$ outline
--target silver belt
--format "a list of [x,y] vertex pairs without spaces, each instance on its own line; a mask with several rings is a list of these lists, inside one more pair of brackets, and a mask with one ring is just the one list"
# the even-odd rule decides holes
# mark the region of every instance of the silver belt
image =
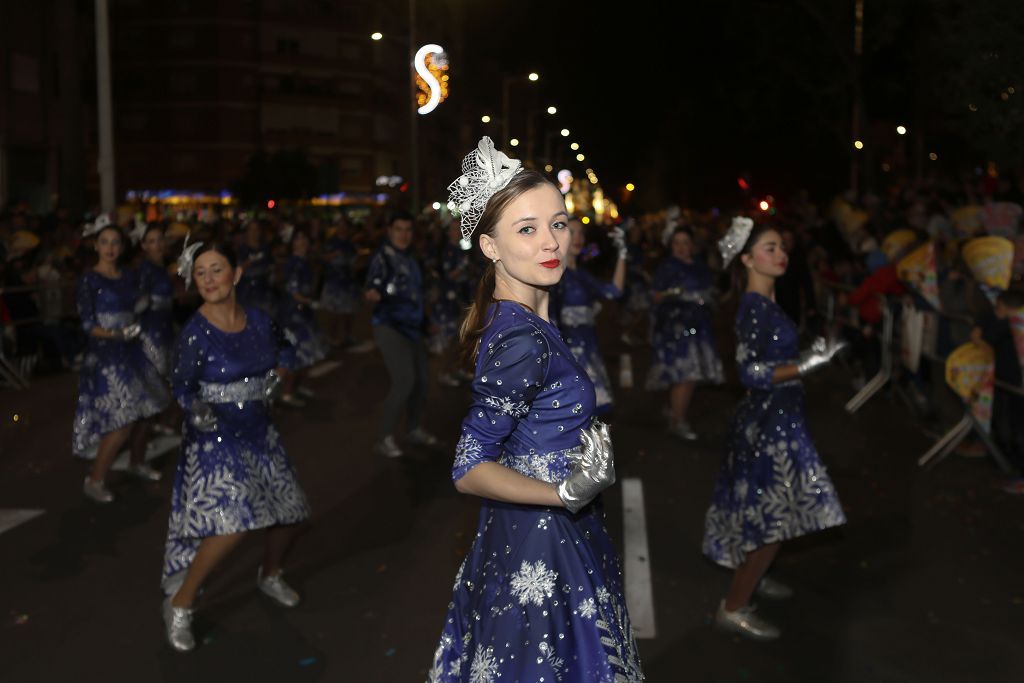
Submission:
[[199,396],[202,401],[209,403],[242,403],[252,401],[261,401],[266,400],[266,391],[271,371],[266,376],[256,377],[247,377],[231,382],[224,383],[200,382],[200,389]]
[[97,313],[97,321],[100,327],[109,330],[118,330],[130,325],[134,322],[135,316],[132,312],[102,313]]

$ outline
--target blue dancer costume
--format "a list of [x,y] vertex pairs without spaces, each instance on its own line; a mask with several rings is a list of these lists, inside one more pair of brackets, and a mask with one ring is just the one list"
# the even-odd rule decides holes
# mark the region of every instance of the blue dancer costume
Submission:
[[647,390],[658,390],[689,381],[720,383],[724,381],[721,361],[716,350],[712,324],[711,305],[713,295],[711,271],[698,260],[688,263],[670,256],[660,263],[655,274],[652,290],[659,293],[678,287],[681,293],[667,296],[655,307],[652,339],[654,358],[646,380]]
[[469,304],[470,294],[469,252],[462,250],[459,245],[446,242],[442,251],[440,263],[440,284],[437,299],[431,309],[431,322],[437,327],[430,340],[431,352],[441,353],[449,347],[457,337],[459,323],[465,308]]
[[736,355],[739,377],[748,390],[732,421],[727,454],[715,484],[712,503],[706,515],[703,551],[712,561],[732,569],[742,563],[748,553],[767,544],[784,541],[845,523],[845,517],[830,479],[810,437],[805,420],[805,395],[799,379],[773,385],[772,378],[776,366],[799,363],[797,327],[776,303],[758,293],[744,293],[737,314],[736,331],[738,341]]
[[275,297],[271,282],[273,270],[273,257],[268,247],[264,246],[253,248],[244,243],[237,251],[238,262],[243,268],[243,273],[237,288],[237,299],[240,305],[256,307],[269,314],[274,312]]
[[285,292],[280,304],[279,322],[295,348],[297,369],[310,367],[326,357],[327,349],[313,310],[309,305],[301,304],[293,298],[292,293],[312,299],[314,279],[312,269],[307,259],[293,255],[286,261],[284,275],[284,286]]
[[324,283],[320,300],[322,308],[326,311],[337,314],[352,314],[358,309],[359,299],[359,288],[353,277],[353,269],[357,255],[355,247],[349,240],[333,237],[326,244],[326,252],[333,255],[326,263]]
[[100,339],[89,334],[94,327],[118,331],[136,322],[135,307],[139,297],[137,272],[126,270],[115,280],[88,269],[80,278],[77,290],[77,310],[87,337],[87,344],[80,371],[79,392],[73,430],[73,452],[76,456],[90,459],[95,458],[98,444],[102,436],[138,421],[160,413],[169,403],[170,397],[156,369],[147,359],[140,340]]
[[196,400],[210,404],[216,417],[216,426],[210,431],[197,430],[187,418],[174,482],[162,582],[165,594],[172,595],[178,590],[203,538],[301,522],[310,516],[309,506],[270,418],[270,409],[264,395],[267,372],[279,366],[292,367],[295,354],[266,314],[255,308],[246,308],[246,327],[238,333],[227,333],[215,327],[198,311],[184,325],[176,345],[172,383],[174,397],[187,412],[192,410]]
[[577,267],[573,269],[566,269],[553,298],[557,299],[558,322],[563,338],[577,360],[585,369],[595,388],[596,396],[596,410],[599,415],[612,407],[611,383],[599,349],[595,324],[596,315],[600,309],[599,299],[617,299],[623,294],[614,284],[599,281],[589,273]]
[[173,284],[168,271],[146,259],[139,267],[140,293],[144,296],[148,296],[148,305],[138,318],[142,328],[140,337],[145,355],[157,369],[161,376],[168,377],[170,370],[170,363],[174,337],[172,308],[173,304]]
[[[575,516],[566,509],[483,500],[475,542],[458,572],[441,639],[428,674],[429,683],[464,681],[495,683],[499,681],[560,681],[564,683],[607,683],[644,680],[625,602],[618,556],[604,526],[600,502],[591,503]],[[594,386],[553,325],[512,302],[500,302],[490,307],[493,320],[482,335],[472,390],[472,404],[463,423],[452,473],[456,481],[481,462],[497,462],[528,477],[558,483],[572,471],[571,455],[580,452],[580,431],[591,423],[595,406]]]

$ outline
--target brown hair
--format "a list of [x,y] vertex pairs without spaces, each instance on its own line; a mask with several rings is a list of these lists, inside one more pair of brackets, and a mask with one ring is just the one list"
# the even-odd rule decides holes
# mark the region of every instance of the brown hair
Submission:
[[742,255],[750,254],[753,248],[764,233],[772,230],[779,231],[772,224],[755,224],[741,250],[732,260],[729,267],[732,286],[731,296],[740,297],[745,293],[748,283],[748,275],[746,266],[742,262]]
[[[491,318],[485,319],[488,306],[497,301],[494,297],[495,279],[495,268],[493,263],[488,263],[480,279],[474,300],[467,310],[459,330],[460,355],[465,363],[473,364],[477,354],[481,336],[491,322]],[[505,187],[494,194],[489,200],[475,230],[478,244],[480,235],[488,235],[493,237],[499,220],[506,207],[516,199],[528,191],[546,184],[558,188],[547,176],[535,170],[527,169],[516,174]]]

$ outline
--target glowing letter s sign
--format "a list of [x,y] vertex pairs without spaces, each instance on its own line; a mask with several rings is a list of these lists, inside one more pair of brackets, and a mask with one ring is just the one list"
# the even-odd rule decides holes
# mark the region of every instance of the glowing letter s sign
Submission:
[[428,44],[421,47],[417,52],[414,58],[414,67],[416,72],[429,87],[430,91],[429,99],[425,105],[418,107],[418,113],[422,115],[427,114],[434,110],[441,100],[441,85],[435,76],[427,67],[426,58],[428,54],[442,55],[444,51],[441,46],[434,44]]

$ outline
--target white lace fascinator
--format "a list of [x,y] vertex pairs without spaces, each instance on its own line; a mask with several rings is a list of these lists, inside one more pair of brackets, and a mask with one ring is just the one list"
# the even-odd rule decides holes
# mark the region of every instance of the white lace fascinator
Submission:
[[718,242],[718,246],[722,259],[723,267],[728,266],[733,259],[742,251],[752,230],[754,223],[750,218],[738,216],[732,219],[732,222],[726,234]]
[[522,161],[510,158],[495,148],[493,142],[488,136],[483,136],[476,149],[466,156],[462,163],[462,174],[448,186],[449,195],[448,208],[459,217],[462,236],[466,240],[472,235],[482,215],[491,196],[506,186],[517,172],[522,171]]
[[149,223],[136,217],[134,227],[130,232],[129,237],[132,243],[138,245],[144,237]]
[[181,255],[177,258],[177,274],[184,279],[186,291],[189,288],[192,276],[193,265],[195,258],[195,252],[203,245],[202,241],[189,244],[190,231],[185,238]]
[[83,226],[82,237],[87,237],[98,234],[100,232],[113,224],[108,214],[104,213],[97,216],[93,222],[87,223]]

